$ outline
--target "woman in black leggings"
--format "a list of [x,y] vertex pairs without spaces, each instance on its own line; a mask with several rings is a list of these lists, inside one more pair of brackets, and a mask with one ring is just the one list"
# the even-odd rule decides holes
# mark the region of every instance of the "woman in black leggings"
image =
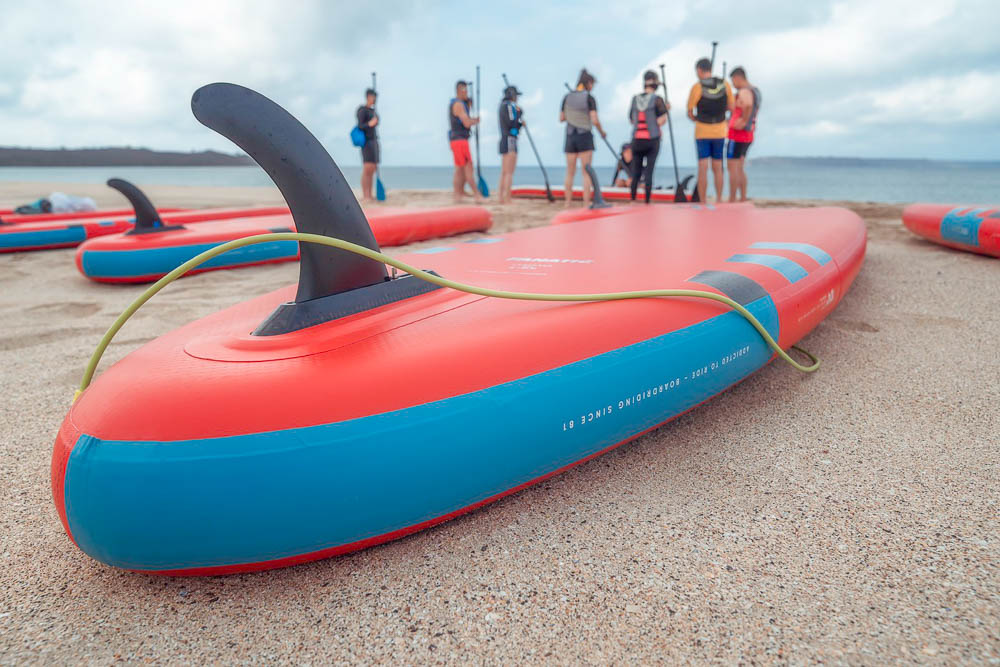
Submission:
[[644,73],[644,92],[633,97],[630,105],[629,120],[633,126],[632,140],[631,185],[631,200],[635,201],[640,178],[644,180],[645,194],[645,203],[649,204],[653,183],[653,174],[656,160],[660,147],[661,127],[666,121],[666,116],[669,106],[656,92],[659,85],[658,77],[654,71],[650,70]]

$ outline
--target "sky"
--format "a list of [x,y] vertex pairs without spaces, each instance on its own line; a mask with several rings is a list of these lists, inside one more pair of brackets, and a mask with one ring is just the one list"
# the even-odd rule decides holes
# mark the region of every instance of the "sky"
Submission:
[[[574,82],[582,66],[599,79],[593,93],[610,140],[617,146],[630,137],[625,113],[646,69],[665,65],[679,163],[694,164],[693,127],[683,108],[694,77],[694,63],[717,39],[716,74],[740,64],[763,95],[754,156],[837,156],[965,160],[1000,159],[1000,8],[998,0],[941,0],[930,3],[889,0],[733,1],[729,0],[529,2],[470,3],[394,1],[350,3],[315,0],[179,0],[126,3],[106,1],[29,3],[1,0],[0,38],[5,48],[0,64],[0,145],[43,147],[133,146],[167,150],[238,150],[192,118],[190,94],[206,82],[228,81],[254,88],[288,109],[316,135],[336,160],[351,164],[360,160],[348,137],[372,71],[377,71],[384,161],[387,165],[450,165],[445,112],[457,78],[474,79],[476,64],[481,65],[483,120],[481,134],[483,165],[499,164],[496,116],[504,71],[524,93],[525,118],[546,164],[562,164],[563,128],[557,119],[565,82]],[[595,163],[612,164],[611,152],[599,144]],[[670,160],[669,147],[663,146],[661,164]],[[526,147],[520,159],[533,160]]]

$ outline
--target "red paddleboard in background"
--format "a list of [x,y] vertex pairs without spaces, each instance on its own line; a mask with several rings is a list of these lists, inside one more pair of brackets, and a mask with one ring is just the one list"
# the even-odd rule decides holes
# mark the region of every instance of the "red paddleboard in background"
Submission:
[[[120,209],[106,209],[90,211],[82,211],[59,213],[22,214],[0,212],[0,224],[16,224],[70,220],[83,220],[100,218],[104,219],[123,216],[133,215],[133,208],[122,208]],[[187,210],[182,208],[158,208],[159,213],[166,213],[177,212]]]
[[[13,225],[0,225],[0,253],[74,247],[88,239],[128,231],[134,227],[134,211],[129,210],[128,215],[106,218],[102,217],[61,221],[38,222]],[[287,206],[267,206],[262,207],[224,208],[179,211],[181,212],[163,214],[160,218],[165,225],[177,225],[241,217],[269,216],[288,212]]]
[[[563,211],[555,215],[551,220],[551,224],[561,224],[621,215],[631,212],[635,212],[637,208],[646,204],[637,204],[633,206],[614,206],[602,208],[592,208],[588,207]],[[751,202],[739,202],[741,203],[711,204],[674,204],[658,207],[670,210],[681,210],[685,209],[713,211],[718,210],[729,210],[735,207],[753,206]]]
[[[543,199],[548,197],[545,185],[524,185],[511,187],[511,197],[518,198]],[[619,201],[631,199],[631,194],[628,188],[601,186],[601,193],[606,200]],[[659,190],[654,190],[651,195],[651,201],[658,202],[672,202],[674,198],[673,191]],[[551,190],[554,197],[561,200],[564,196],[565,189],[561,187],[552,187]],[[582,200],[583,196],[582,187],[573,187],[573,200]],[[644,198],[644,190],[638,196],[639,200]]]
[[[271,232],[296,231],[291,214],[247,219],[237,219],[194,225],[189,227],[109,235],[87,241],[77,249],[76,264],[82,275],[99,282],[120,283],[153,282],[203,251],[232,240]],[[441,208],[402,208],[380,207],[369,209],[365,215],[380,246],[395,246],[445,236],[488,230],[492,224],[491,214],[485,208],[474,206]],[[299,244],[295,241],[273,241],[232,250],[209,261],[187,275],[201,272],[296,260],[299,256]]]
[[991,207],[960,205],[914,204],[904,208],[902,218],[905,226],[917,235],[945,246],[1000,258],[1000,207]]

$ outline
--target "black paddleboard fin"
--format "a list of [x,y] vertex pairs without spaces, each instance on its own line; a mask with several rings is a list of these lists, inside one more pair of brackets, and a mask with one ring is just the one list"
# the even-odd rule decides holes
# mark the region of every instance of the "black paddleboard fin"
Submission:
[[[687,175],[681,182],[676,185],[674,203],[685,203],[689,201],[686,190],[689,182],[693,177],[692,175]],[[695,188],[695,194],[697,191]]]
[[122,194],[132,205],[135,217],[135,225],[132,230],[125,233],[129,235],[183,229],[183,226],[166,226],[162,221],[158,212],[145,193],[132,183],[123,179],[113,178],[105,182],[108,186]]
[[[286,200],[298,231],[338,238],[377,251],[379,247],[365,215],[338,166],[312,133],[281,106],[253,90],[230,83],[213,83],[200,88],[192,95],[191,108],[197,120],[232,141],[254,159],[272,179]],[[317,244],[300,244],[300,275],[295,302],[280,305],[253,333],[257,335],[273,335],[297,330],[343,316],[345,297],[358,301],[356,313],[437,287],[408,276],[391,282],[388,288],[380,286],[390,279],[383,264],[343,250]]]
[[596,173],[591,164],[584,165],[584,170],[589,177],[593,188],[593,199],[590,208],[593,209],[599,209],[608,208],[611,206],[604,200]]

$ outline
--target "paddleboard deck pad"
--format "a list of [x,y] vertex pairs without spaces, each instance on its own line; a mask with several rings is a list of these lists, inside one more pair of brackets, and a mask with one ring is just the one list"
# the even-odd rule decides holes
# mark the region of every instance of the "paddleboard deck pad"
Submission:
[[[341,554],[401,537],[470,511],[607,451],[689,410],[757,371],[772,359],[772,352],[747,321],[721,304],[695,299],[651,299],[579,303],[549,303],[485,298],[443,288],[289,333],[265,337],[249,333],[278,306],[295,297],[291,286],[210,315],[147,343],[104,371],[73,405],[57,436],[51,468],[55,504],[67,532],[81,549],[103,563],[126,569],[180,575],[224,574],[284,566]],[[865,225],[856,214],[839,208],[759,209],[748,207],[646,207],[583,225],[554,225],[421,249],[402,259],[451,279],[503,290],[585,293],[687,287],[725,294],[747,307],[787,350],[835,309],[862,266],[866,244]]]
[[[139,234],[117,234],[89,240],[77,248],[76,265],[82,274],[95,281],[113,283],[132,283],[153,282],[203,251],[232,240],[271,232],[296,231],[292,216],[287,215],[229,220]],[[379,207],[370,209],[366,214],[376,239],[381,246],[394,246],[446,236],[488,230],[493,223],[488,209],[476,206],[441,208],[403,208]],[[297,260],[300,254],[297,241],[272,241],[231,250],[210,260],[191,273]]]
[[902,218],[905,226],[917,235],[945,246],[1000,258],[1000,207],[987,207],[926,204],[915,204],[905,207]]

